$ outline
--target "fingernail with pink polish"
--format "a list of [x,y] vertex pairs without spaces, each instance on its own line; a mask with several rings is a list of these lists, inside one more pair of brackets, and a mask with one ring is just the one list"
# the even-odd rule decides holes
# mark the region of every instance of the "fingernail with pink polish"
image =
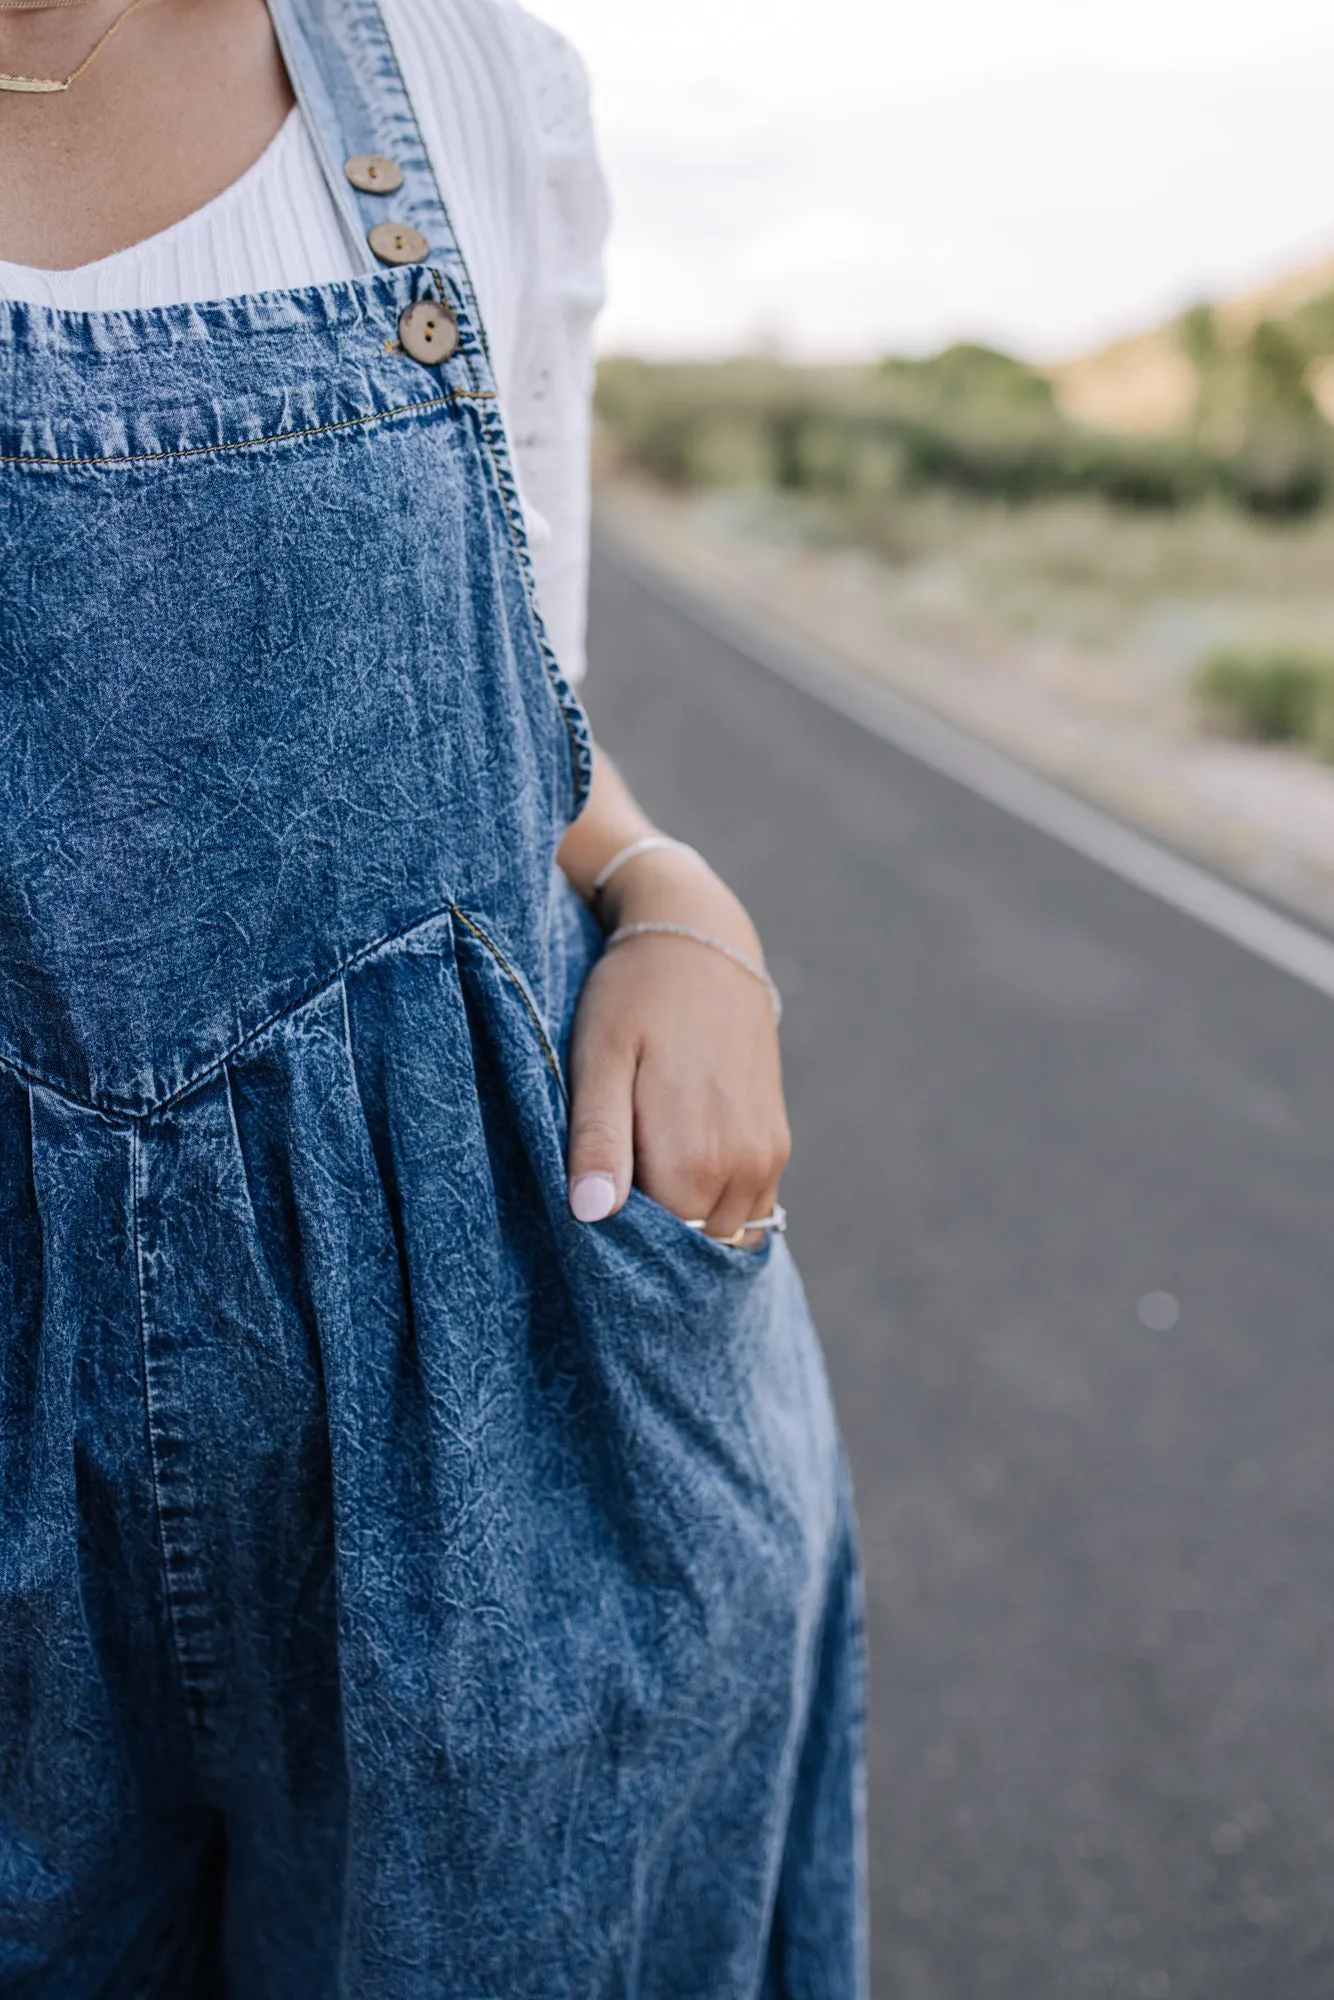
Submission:
[[572,1180],[569,1187],[569,1205],[576,1219],[585,1223],[593,1223],[605,1219],[615,1206],[617,1193],[616,1182],[610,1174],[599,1172],[581,1174]]

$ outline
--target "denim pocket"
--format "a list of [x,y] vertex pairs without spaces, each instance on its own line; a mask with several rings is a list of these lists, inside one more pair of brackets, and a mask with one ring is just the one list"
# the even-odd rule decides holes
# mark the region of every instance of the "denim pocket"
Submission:
[[[565,1031],[550,1032],[530,983],[477,917],[456,907],[453,915],[475,942],[482,947],[521,1006],[531,1041],[542,1056],[551,1088],[549,1095],[561,1165],[567,1157],[569,1129],[569,1091],[557,1042],[568,1045],[568,1025],[572,1020],[580,988],[599,955],[587,930],[580,926],[574,932],[578,962],[570,965],[567,937],[566,983],[562,1009]],[[637,1187],[632,1187],[624,1207],[606,1223],[580,1226],[599,1230],[639,1228],[661,1253],[682,1252],[695,1256],[705,1268],[759,1272],[770,1262],[774,1240],[770,1234],[755,1248],[727,1244],[700,1231]]]
[[763,1268],[772,1253],[773,1235],[767,1231],[761,1243],[752,1248],[729,1244],[692,1227],[672,1211],[637,1187],[632,1187],[622,1214],[641,1217],[645,1226],[661,1232],[668,1243],[683,1238],[703,1251],[706,1256],[727,1266],[740,1266],[757,1270]]

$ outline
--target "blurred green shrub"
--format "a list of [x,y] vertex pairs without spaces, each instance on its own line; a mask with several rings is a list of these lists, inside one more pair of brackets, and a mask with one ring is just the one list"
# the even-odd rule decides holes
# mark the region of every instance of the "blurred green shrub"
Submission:
[[1203,662],[1196,676],[1196,695],[1208,711],[1243,736],[1256,740],[1306,743],[1328,759],[1334,759],[1334,659],[1275,646],[1248,651],[1228,649],[1215,652]]
[[997,349],[975,343],[956,343],[925,359],[885,358],[878,367],[879,378],[902,389],[922,403],[955,420],[1010,414],[1033,415],[1052,413],[1055,404],[1050,382],[1027,364]]
[[1211,308],[1198,307],[1178,322],[1178,336],[1197,367],[1202,388],[1194,428],[1173,437],[1129,437],[1086,429],[1063,417],[1045,377],[995,348],[961,342],[921,361],[892,357],[870,368],[797,367],[762,357],[718,363],[657,364],[626,358],[606,360],[599,373],[597,404],[601,420],[625,461],[666,482],[684,485],[760,486],[813,496],[856,511],[862,533],[875,505],[922,488],[942,488],[1013,504],[1087,494],[1131,510],[1175,510],[1212,498],[1275,521],[1302,517],[1323,506],[1334,490],[1334,435],[1317,410],[1308,385],[1312,344],[1326,329],[1312,307],[1310,324],[1262,322],[1242,345],[1223,343]]
[[1243,435],[1240,445],[1223,463],[1222,486],[1239,505],[1254,515],[1279,521],[1303,518],[1317,511],[1330,495],[1330,457],[1327,443],[1313,425],[1273,418],[1252,424]]
[[1241,348],[1247,373],[1247,399],[1252,419],[1277,416],[1305,424],[1317,415],[1304,377],[1311,355],[1298,329],[1273,319],[1261,319],[1254,328]]

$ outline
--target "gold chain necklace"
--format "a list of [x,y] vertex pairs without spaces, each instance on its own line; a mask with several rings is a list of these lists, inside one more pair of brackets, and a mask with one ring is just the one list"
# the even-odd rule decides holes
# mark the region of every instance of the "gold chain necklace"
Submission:
[[[0,73],[0,91],[40,94],[65,92],[86,71],[111,37],[137,8],[143,4],[143,0],[130,0],[128,4],[113,21],[80,64],[64,79],[37,78]],[[77,4],[77,0],[64,0],[64,4]]]

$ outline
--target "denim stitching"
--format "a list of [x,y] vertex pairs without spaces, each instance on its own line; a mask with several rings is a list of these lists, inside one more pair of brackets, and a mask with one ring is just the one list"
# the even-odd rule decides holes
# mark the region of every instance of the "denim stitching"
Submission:
[[315,983],[269,1015],[168,1094],[143,1106],[85,1097],[53,1082],[15,1059],[0,1053],[0,1068],[74,1106],[137,1126],[176,1106],[228,1066],[245,1049],[287,1017],[319,998],[368,958],[448,915],[457,918],[483,945],[519,993],[563,1099],[568,1097],[559,1061],[524,978],[482,927],[451,901],[359,947]]
[[568,1092],[558,1059],[552,1046],[545,1026],[530,993],[527,983],[492,939],[456,905],[450,905],[451,913],[471,933],[477,938],[496,962],[505,976],[518,992],[536,1034],[548,1066],[557,1085],[563,1103],[568,1104]]
[[[463,297],[465,332],[480,341],[485,355],[485,330],[466,289],[460,287]],[[448,285],[441,267],[433,264],[428,267],[442,303],[452,311],[456,310],[454,289]],[[496,394],[497,392],[484,392],[479,386],[477,372],[474,368],[470,340],[465,337],[461,343],[459,358],[467,368],[475,393],[479,398],[484,394]]]
[[496,474],[497,486],[516,554],[532,628],[551,688],[570,740],[574,782],[574,819],[586,803],[591,785],[591,753],[584,733],[571,713],[570,704],[577,700],[549,643],[537,605],[526,532],[516,495],[513,491],[502,429],[500,447],[492,435],[491,412],[482,410],[480,427]]
[[72,467],[106,465],[126,465],[232,452],[294,441],[439,408],[458,402],[496,400],[493,390],[455,390],[434,399],[398,406],[327,424],[225,443],[176,448],[164,451],[80,457],[24,454],[0,454],[0,464],[16,466]]

